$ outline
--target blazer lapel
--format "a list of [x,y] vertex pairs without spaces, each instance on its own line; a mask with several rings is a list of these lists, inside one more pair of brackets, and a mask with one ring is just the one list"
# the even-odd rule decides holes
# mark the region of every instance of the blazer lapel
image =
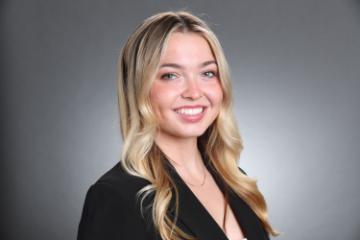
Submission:
[[[182,179],[172,165],[167,161],[168,170],[178,189],[179,193],[179,207],[177,223],[178,226],[182,226],[182,229],[190,234],[194,234],[199,240],[229,240],[223,231],[213,218]],[[259,220],[256,215],[252,210],[236,193],[229,189],[227,192],[229,204],[245,236],[249,240],[265,240],[269,239],[266,235]],[[205,165],[213,177],[220,189],[225,194],[226,187],[213,168],[209,161],[205,157]],[[169,213],[174,220],[175,214],[174,208],[171,207]],[[171,202],[171,206],[175,206],[174,197]]]
[[[196,236],[199,240],[229,240],[226,236],[223,231],[212,217],[205,208],[186,184],[178,174],[175,169],[171,164],[167,164],[169,165],[169,172],[177,187],[179,192],[179,206],[178,217],[177,222],[181,225],[185,226],[185,231]],[[174,219],[175,215],[175,211],[170,211],[169,213]],[[172,198],[172,206],[174,206],[175,202]]]
[[228,202],[235,216],[235,217],[243,232],[245,237],[249,240],[267,240],[269,239],[260,221],[255,213],[244,200],[240,197],[231,189],[227,188],[218,175],[214,169],[213,169],[211,163],[209,169],[218,185],[223,193],[225,194],[225,189],[227,189]]
[[249,240],[268,240],[268,237],[267,237],[259,219],[258,219],[256,215],[248,205],[240,198],[233,192],[230,192],[229,197],[229,203],[233,211],[236,218],[244,233],[245,237]]

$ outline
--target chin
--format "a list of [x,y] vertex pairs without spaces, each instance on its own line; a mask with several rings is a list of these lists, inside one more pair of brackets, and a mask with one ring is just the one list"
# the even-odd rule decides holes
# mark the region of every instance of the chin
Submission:
[[[203,124],[198,124],[191,126],[192,125],[185,126],[182,124],[180,125],[176,124],[170,125],[166,125],[166,127],[162,129],[163,134],[172,135],[170,136],[181,138],[195,138],[199,137],[204,134],[210,125],[207,124],[209,123],[201,123]],[[171,122],[170,119],[169,122]]]
[[206,129],[202,131],[201,129],[201,132],[198,128],[196,131],[188,131],[184,132],[183,130],[183,132],[179,132],[178,136],[180,136],[184,138],[201,137],[199,136],[203,135],[206,130]]

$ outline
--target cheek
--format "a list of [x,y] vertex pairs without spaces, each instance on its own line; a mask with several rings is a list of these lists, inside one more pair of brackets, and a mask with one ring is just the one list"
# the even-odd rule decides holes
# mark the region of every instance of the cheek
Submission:
[[154,82],[154,83],[151,88],[150,93],[150,99],[152,106],[156,108],[161,100],[161,94],[164,90],[161,85]]
[[174,98],[174,92],[168,87],[161,84],[158,84],[154,83],[151,89],[150,96],[150,100],[153,107],[156,112],[165,110],[166,109],[171,107],[171,104]]
[[219,104],[222,103],[223,99],[223,92],[221,87],[219,87],[219,89],[216,98],[217,96],[217,102],[218,100]]
[[214,107],[215,107],[221,104],[223,99],[223,92],[221,87],[219,83],[218,85],[215,85],[208,90],[208,95],[210,99],[210,100]]

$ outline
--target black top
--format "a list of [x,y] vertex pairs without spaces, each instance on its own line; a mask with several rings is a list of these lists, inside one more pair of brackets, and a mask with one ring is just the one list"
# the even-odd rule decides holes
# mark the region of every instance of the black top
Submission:
[[[150,183],[147,180],[127,174],[122,168],[120,162],[106,173],[94,184],[89,189],[86,196],[78,231],[77,240],[161,240],[160,235],[156,232],[151,220],[151,208],[144,209],[144,219],[141,215],[140,210],[140,201],[136,201],[136,192]],[[182,179],[178,174],[173,166],[168,163],[168,171],[175,183],[179,191],[179,209],[178,218],[176,223],[179,228],[201,240],[228,240],[224,232]],[[247,204],[230,189],[227,193],[229,204],[237,220],[243,231],[245,237],[249,240],[269,240],[269,237],[257,216]],[[221,191],[225,193],[225,186],[220,180],[211,164],[206,162],[206,166],[218,185]],[[173,219],[175,215],[172,207],[170,207],[167,215]],[[151,196],[143,202],[143,206],[151,205]],[[169,205],[174,207],[174,197]]]

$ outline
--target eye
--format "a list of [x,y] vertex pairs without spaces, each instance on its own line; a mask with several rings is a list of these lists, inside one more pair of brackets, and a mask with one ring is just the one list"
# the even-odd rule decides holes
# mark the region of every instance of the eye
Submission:
[[216,75],[217,77],[217,73],[213,71],[207,71],[203,73],[206,77],[211,78],[215,77]]
[[161,77],[161,79],[169,80],[177,78],[175,77],[177,76],[173,73],[165,73],[167,74],[163,74]]

